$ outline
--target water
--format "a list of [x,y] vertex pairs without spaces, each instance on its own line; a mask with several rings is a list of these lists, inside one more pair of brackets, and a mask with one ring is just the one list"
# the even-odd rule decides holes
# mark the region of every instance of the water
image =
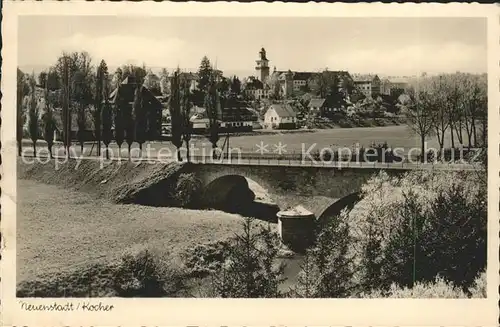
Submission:
[[303,255],[296,254],[292,257],[286,258],[279,258],[279,262],[285,264],[284,276],[286,279],[279,287],[280,291],[285,292],[289,290],[293,286],[297,283],[297,278],[299,273],[301,269],[301,265],[303,261],[304,257]]

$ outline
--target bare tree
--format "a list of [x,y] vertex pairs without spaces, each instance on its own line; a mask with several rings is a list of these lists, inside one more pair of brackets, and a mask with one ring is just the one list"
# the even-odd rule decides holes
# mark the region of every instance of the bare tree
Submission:
[[447,108],[448,112],[447,114],[449,122],[450,129],[451,145],[452,148],[455,148],[455,143],[456,127],[458,119],[461,97],[459,85],[456,74],[447,76]]
[[477,121],[484,111],[484,107],[486,103],[486,89],[487,89],[481,80],[481,76],[468,74],[465,81],[463,104],[465,120],[465,127],[468,139],[468,148],[470,148],[477,145],[477,133],[476,129]]
[[425,147],[425,139],[432,134],[433,126],[432,100],[430,94],[425,90],[423,90],[410,88],[408,91],[410,100],[406,107],[406,113],[409,126],[413,132],[419,135],[421,143],[421,161],[424,162],[426,158]]
[[448,117],[449,110],[448,110],[446,98],[447,94],[447,91],[445,83],[445,76],[441,76],[435,77],[431,82],[429,93],[430,102],[432,112],[434,117],[433,121],[433,125],[434,133],[436,134],[440,149],[441,154],[444,147],[444,140],[445,134],[449,126],[450,120]]

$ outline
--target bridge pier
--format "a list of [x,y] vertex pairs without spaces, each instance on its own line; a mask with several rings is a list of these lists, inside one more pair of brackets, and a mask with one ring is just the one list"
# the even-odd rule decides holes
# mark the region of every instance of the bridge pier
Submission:
[[314,243],[315,236],[316,218],[314,214],[300,205],[294,208],[278,212],[277,214],[278,220],[278,229],[280,237],[284,245],[286,245],[291,250],[295,252],[302,253]]

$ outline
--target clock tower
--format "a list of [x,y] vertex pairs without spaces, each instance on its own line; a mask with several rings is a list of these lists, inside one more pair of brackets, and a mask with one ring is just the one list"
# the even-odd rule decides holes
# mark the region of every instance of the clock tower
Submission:
[[269,76],[269,61],[266,56],[266,51],[263,47],[259,53],[259,58],[260,59],[256,60],[256,65],[257,64],[255,68],[257,73],[257,77],[259,78],[261,82],[265,83],[265,82]]

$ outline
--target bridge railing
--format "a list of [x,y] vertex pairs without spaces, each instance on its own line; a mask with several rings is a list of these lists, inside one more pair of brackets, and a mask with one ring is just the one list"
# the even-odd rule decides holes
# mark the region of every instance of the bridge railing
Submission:
[[479,166],[466,163],[449,163],[431,162],[427,163],[403,161],[399,162],[381,162],[351,161],[347,160],[343,161],[334,161],[303,159],[292,159],[292,157],[285,158],[253,156],[242,156],[235,158],[224,156],[217,158],[212,158],[212,156],[202,156],[198,155],[190,157],[192,162],[196,163],[211,164],[248,165],[273,166],[308,167],[352,168],[399,169],[433,169],[462,170],[466,169],[477,170]]
[[[299,158],[291,156],[286,157],[266,156],[255,155],[249,156],[241,156],[234,158],[223,156],[216,158],[208,155],[190,155],[190,161],[194,163],[207,164],[244,165],[277,166],[302,167],[348,168],[401,169],[407,170],[414,169],[433,169],[456,170],[481,170],[482,168],[477,164],[448,162],[448,163],[433,162],[423,163],[404,160],[400,162],[376,162],[356,161],[342,160],[338,161],[332,160],[311,160],[311,158]],[[143,162],[151,161],[154,162],[176,162],[175,158],[166,159],[133,157],[133,160]],[[86,156],[85,159],[101,160],[102,158],[95,156]],[[128,157],[114,158],[112,160],[128,161]],[[57,159],[64,159],[64,156],[53,156]],[[39,158],[48,158],[48,156],[39,156]]]

